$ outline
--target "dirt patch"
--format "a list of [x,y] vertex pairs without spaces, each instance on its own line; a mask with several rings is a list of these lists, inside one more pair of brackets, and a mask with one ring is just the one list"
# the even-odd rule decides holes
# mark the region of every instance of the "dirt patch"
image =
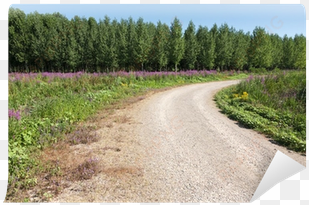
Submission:
[[112,167],[114,168],[109,168],[103,171],[105,173],[108,175],[112,176],[121,177],[128,177],[128,175],[142,176],[143,174],[142,170],[141,168],[133,167]]
[[[96,115],[92,117],[86,122],[80,123],[74,132],[67,134],[65,139],[55,144],[51,147],[44,149],[41,155],[40,159],[43,164],[48,165],[42,175],[38,177],[38,182],[37,186],[26,192],[31,202],[44,202],[58,200],[65,198],[70,198],[63,201],[75,201],[74,194],[71,197],[65,194],[66,191],[75,193],[79,193],[89,189],[91,180],[95,180],[94,178],[99,175],[110,183],[116,181],[130,178],[134,181],[139,181],[132,178],[141,178],[143,176],[142,168],[135,165],[134,162],[139,161],[140,156],[135,156],[139,145],[132,125],[137,124],[131,119],[130,112],[133,105],[143,100],[148,96],[156,92],[160,92],[162,90],[156,90],[148,93],[144,96],[133,97],[107,107]],[[93,201],[92,197],[85,197],[84,201]],[[60,193],[64,193],[61,197],[57,199],[57,197]]]

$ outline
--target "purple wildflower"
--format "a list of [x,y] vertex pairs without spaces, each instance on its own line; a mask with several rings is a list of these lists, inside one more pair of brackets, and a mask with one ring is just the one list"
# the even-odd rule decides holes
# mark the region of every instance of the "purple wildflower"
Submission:
[[265,79],[266,78],[262,77],[261,82],[264,86],[265,83]]
[[254,78],[253,75],[250,75],[247,79],[246,81],[249,82]]
[[18,120],[22,119],[21,118],[20,113],[20,111],[15,111],[12,109],[13,110],[10,109],[8,110],[9,118],[14,118]]

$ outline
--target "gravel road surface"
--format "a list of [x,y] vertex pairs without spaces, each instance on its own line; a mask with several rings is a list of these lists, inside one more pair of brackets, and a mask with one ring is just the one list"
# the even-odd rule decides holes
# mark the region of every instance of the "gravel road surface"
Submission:
[[[249,202],[277,150],[279,150],[305,166],[306,157],[286,149],[271,142],[263,135],[251,130],[242,127],[222,114],[213,101],[214,94],[224,87],[238,83],[238,81],[222,81],[184,86],[157,93],[152,95],[124,110],[119,111],[118,115],[124,115],[130,117],[130,122],[108,128],[106,127],[101,130],[105,137],[96,147],[111,146],[111,142],[106,142],[107,138],[111,141],[121,132],[124,140],[115,142],[113,146],[121,147],[121,151],[110,155],[106,154],[99,156],[106,168],[99,175],[90,180],[74,184],[61,195],[56,201],[89,201],[112,202]],[[115,175],[111,176],[111,168],[119,166],[126,172],[114,171]],[[85,187],[78,190],[73,187]]]

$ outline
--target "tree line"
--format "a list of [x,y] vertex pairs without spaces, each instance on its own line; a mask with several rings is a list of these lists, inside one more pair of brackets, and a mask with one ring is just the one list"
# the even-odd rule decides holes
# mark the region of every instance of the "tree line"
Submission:
[[251,68],[261,68],[272,69],[278,67],[282,69],[306,69],[306,39],[303,35],[287,36],[281,37],[276,34],[268,34],[264,28],[256,27],[252,33],[238,30],[223,23],[219,28],[215,23],[211,29],[200,25],[197,29],[191,20],[183,34],[180,20],[175,18],[170,26],[159,21],[156,25],[150,22],[144,22],[143,17],[135,21],[131,18],[118,20],[112,20],[107,16],[97,22],[93,17],[87,19],[76,16],[70,20],[60,13],[46,14],[33,13],[25,14],[21,9],[9,8],[9,72],[74,72],[83,70],[89,72],[101,72],[142,70],[147,71],[167,71],[216,69],[221,70],[247,70]]

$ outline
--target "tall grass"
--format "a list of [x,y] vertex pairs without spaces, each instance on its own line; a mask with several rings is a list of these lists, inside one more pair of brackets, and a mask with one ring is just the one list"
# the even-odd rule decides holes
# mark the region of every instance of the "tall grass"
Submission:
[[239,84],[235,86],[225,89],[218,93],[216,97],[217,103],[222,110],[230,117],[241,122],[248,127],[253,128],[271,137],[279,143],[286,146],[291,149],[302,152],[305,152],[306,148],[306,75],[305,71],[292,71],[288,72],[282,72],[266,76],[261,76],[257,77],[250,76]]

